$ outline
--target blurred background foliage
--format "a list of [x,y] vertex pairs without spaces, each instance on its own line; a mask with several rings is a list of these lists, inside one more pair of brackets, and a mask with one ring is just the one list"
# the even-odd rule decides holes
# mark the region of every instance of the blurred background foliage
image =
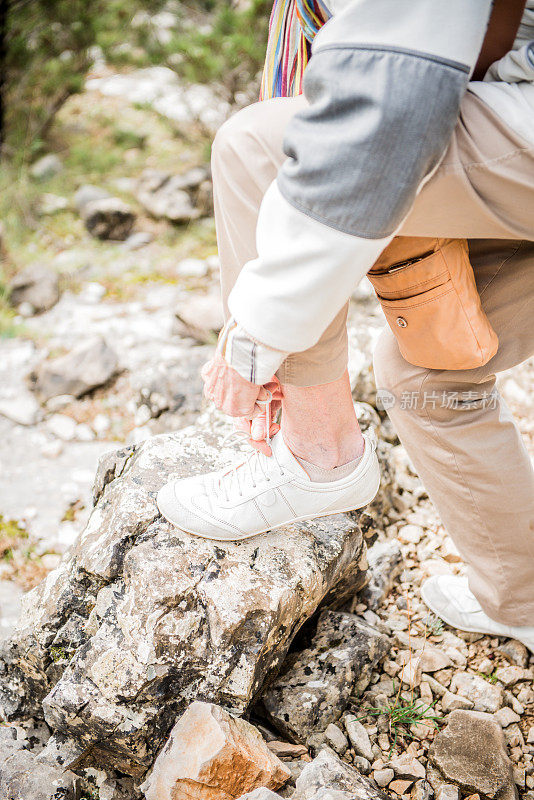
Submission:
[[[161,0],[14,0],[7,3],[7,11],[3,77],[4,118],[3,123],[3,156],[17,162],[31,160],[44,149],[55,116],[70,96],[81,91],[87,74],[96,58],[102,56],[110,65],[135,66],[161,65],[172,68],[184,82],[215,84],[222,98],[231,103],[255,78],[263,62],[270,7],[270,0],[252,0],[245,5],[216,0],[168,3]],[[173,21],[162,36],[161,27],[154,24],[158,14],[168,14]]]

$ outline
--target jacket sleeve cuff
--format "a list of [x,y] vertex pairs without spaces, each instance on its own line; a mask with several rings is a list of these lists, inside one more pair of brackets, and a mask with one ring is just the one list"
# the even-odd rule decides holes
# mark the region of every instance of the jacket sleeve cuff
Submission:
[[271,381],[273,377],[289,353],[272,348],[255,340],[231,317],[224,327],[219,338],[218,350],[228,364],[234,369],[246,380],[254,384],[262,385]]

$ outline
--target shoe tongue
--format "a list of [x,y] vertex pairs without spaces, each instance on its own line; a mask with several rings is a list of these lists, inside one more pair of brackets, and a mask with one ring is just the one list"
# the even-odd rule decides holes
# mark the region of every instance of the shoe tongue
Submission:
[[280,431],[271,439],[271,448],[275,457],[281,466],[294,474],[308,481],[311,481],[307,473],[289,449],[283,439],[282,432]]

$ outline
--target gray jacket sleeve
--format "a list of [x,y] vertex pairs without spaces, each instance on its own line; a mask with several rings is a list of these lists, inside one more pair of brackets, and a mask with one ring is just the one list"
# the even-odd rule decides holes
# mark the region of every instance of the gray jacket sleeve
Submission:
[[281,351],[294,352],[313,346],[408,214],[418,191],[439,164],[457,120],[460,104],[483,40],[492,0],[352,0],[317,35],[303,87],[310,106],[296,115],[286,130],[284,147],[287,159],[262,204],[257,231],[258,258],[246,264],[229,299],[234,320],[253,338]]

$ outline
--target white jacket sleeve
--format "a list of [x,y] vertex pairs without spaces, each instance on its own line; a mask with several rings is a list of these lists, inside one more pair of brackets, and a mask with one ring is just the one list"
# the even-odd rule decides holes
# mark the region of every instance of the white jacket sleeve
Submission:
[[351,0],[345,9],[327,23],[317,36],[303,86],[310,106],[296,115],[286,130],[284,149],[288,158],[264,198],[257,227],[257,258],[245,265],[230,296],[229,306],[236,323],[253,339],[285,354],[304,350],[314,345],[410,212],[418,190],[442,159],[458,116],[460,103],[481,47],[491,7],[490,0]]

